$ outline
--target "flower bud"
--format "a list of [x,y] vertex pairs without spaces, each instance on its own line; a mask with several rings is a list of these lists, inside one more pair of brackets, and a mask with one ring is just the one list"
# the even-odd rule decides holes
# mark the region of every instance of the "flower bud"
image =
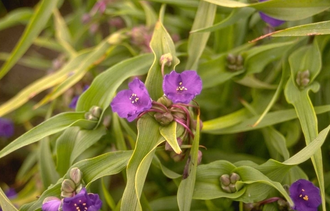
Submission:
[[223,174],[220,178],[220,180],[221,184],[225,186],[229,186],[230,182],[230,176],[227,174]]
[[231,184],[230,183],[229,188],[231,192],[232,193],[233,193],[237,191],[235,184]]
[[61,190],[68,193],[71,193],[75,191],[76,187],[75,183],[70,179],[65,179],[62,183]]
[[234,173],[232,173],[230,177],[230,181],[233,185],[234,184],[239,180],[240,180],[240,176],[238,174]]
[[163,104],[164,106],[169,107],[173,104],[172,101],[165,96],[160,97],[157,101],[159,103]]
[[160,63],[161,65],[165,65],[170,66],[172,62],[173,58],[171,54],[172,53],[168,53],[163,55],[162,55],[160,59]]
[[99,119],[95,117],[89,112],[86,112],[84,116],[85,116],[85,119],[93,121],[97,121]]
[[227,186],[221,185],[222,190],[223,190],[228,193],[231,193],[231,191],[229,187],[230,186]]
[[167,125],[173,121],[173,119],[174,119],[172,114],[168,112],[164,113],[158,113],[154,114],[154,117],[156,120],[157,121],[162,125]]
[[296,80],[297,86],[298,84],[299,88],[303,89],[304,88],[309,84],[310,80],[310,74],[309,70],[304,70],[306,71],[301,71],[297,73]]
[[198,153],[198,157],[197,164],[199,165],[201,163],[202,159],[202,153],[199,149]]
[[70,173],[70,177],[75,184],[78,185],[81,183],[82,176],[82,172],[76,167],[75,167],[71,169]]
[[100,117],[102,113],[102,108],[97,106],[92,106],[91,110],[90,108],[90,113],[96,118],[100,118]]
[[226,65],[229,70],[232,71],[238,71],[243,69],[244,68],[243,64],[244,66],[244,60],[242,56],[240,55],[234,56],[236,55],[230,54],[228,54],[226,59],[227,61],[227,65]]
[[61,191],[61,197],[64,198],[69,198],[74,196],[74,194],[72,193],[67,192],[63,191]]
[[277,199],[277,203],[279,207],[279,210],[281,211],[285,211],[289,210],[290,206],[288,202],[283,199],[279,199],[278,201]]

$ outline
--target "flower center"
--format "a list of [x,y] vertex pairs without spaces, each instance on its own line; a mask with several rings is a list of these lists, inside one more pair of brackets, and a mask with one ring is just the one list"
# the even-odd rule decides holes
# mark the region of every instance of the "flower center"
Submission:
[[300,193],[299,197],[306,201],[310,200],[309,199],[308,195],[302,194],[306,191],[303,189],[301,191],[301,195]]
[[179,82],[179,86],[175,89],[180,92],[185,91],[187,91],[187,88],[183,86],[183,83],[181,82]]
[[81,200],[80,199],[78,203],[79,204],[75,203],[74,204],[76,211],[84,211],[88,210],[87,204],[84,202],[83,204]]
[[137,103],[139,100],[138,96],[134,93],[133,93],[130,98],[129,98],[132,104]]

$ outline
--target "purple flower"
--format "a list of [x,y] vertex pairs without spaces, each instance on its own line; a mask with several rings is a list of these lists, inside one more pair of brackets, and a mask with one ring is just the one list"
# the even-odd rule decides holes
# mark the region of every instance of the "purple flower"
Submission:
[[[273,27],[276,27],[284,23],[285,21],[273,18],[269,16],[262,12],[259,12],[260,16],[263,20],[263,21],[267,23]],[[259,2],[262,2],[267,1],[269,0],[259,0]]]
[[17,193],[14,188],[10,188],[5,191],[6,196],[10,199],[16,198],[17,197]]
[[113,112],[117,112],[120,117],[125,118],[130,122],[134,120],[139,114],[151,108],[152,104],[149,94],[144,84],[137,78],[136,78],[131,82],[129,84],[129,89],[120,91],[115,97],[111,103],[111,105]]
[[8,138],[12,136],[14,133],[14,127],[13,123],[9,120],[4,118],[0,118],[0,137]]
[[[69,108],[75,109],[77,104],[78,98],[79,100],[80,95],[76,95],[78,96],[73,97],[70,104],[69,103]],[[89,85],[85,85],[83,89],[83,93],[84,92],[89,88]]]
[[74,197],[66,198],[63,199],[63,203],[62,207],[64,211],[78,211],[76,210],[85,211],[96,211],[100,210],[102,206],[102,202],[99,198],[98,194],[91,194],[93,193],[87,194],[87,193],[85,188],[81,188],[83,189],[76,195]]
[[196,95],[200,94],[200,93],[202,89],[202,81],[201,79],[195,71],[190,70],[186,70],[181,73],[176,73],[178,72],[173,71],[169,74],[165,75],[163,82],[163,90],[166,96],[175,103],[189,103]]
[[42,206],[42,210],[45,211],[58,211],[58,210],[62,202],[62,210],[65,211],[96,211],[100,210],[102,206],[102,202],[99,198],[98,194],[94,194],[90,193],[88,194],[85,188],[82,188],[80,192],[76,195],[72,197],[64,198],[61,202],[61,200],[55,197],[47,197],[44,201]]
[[59,208],[61,204],[61,200],[56,197],[47,197],[43,202],[42,207],[42,211],[58,211]]
[[290,196],[292,199],[294,203],[294,205],[293,209],[299,211],[317,211],[317,207],[322,203],[321,199],[320,192],[319,188],[315,187],[312,182],[308,181],[309,180],[300,179],[295,182],[291,185],[289,190],[290,194]]

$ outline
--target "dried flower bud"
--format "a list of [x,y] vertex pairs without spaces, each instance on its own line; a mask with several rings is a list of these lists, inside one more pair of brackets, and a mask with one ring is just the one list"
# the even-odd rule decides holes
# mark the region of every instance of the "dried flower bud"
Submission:
[[166,125],[170,124],[173,120],[174,119],[172,114],[168,112],[164,113],[158,113],[154,114],[154,117],[156,120],[157,121],[162,125]]

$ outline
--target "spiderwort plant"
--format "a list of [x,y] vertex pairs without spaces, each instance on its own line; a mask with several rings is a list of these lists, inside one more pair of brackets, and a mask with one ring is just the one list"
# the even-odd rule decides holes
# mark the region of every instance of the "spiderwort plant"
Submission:
[[82,187],[83,182],[82,179],[82,172],[77,168],[72,168],[70,172],[70,179],[65,179],[62,183],[61,190],[61,194],[62,200],[56,197],[51,196],[46,198],[43,202],[42,209],[44,211],[56,211],[60,210],[67,211],[96,211],[100,210],[102,206],[102,202],[99,197],[98,194],[88,193],[85,187]]
[[318,187],[314,186],[314,184],[308,180],[300,179],[295,182],[291,185],[289,190],[290,194],[290,196],[292,199],[294,203],[294,205],[293,209],[299,211],[316,211],[318,210],[318,206],[320,205],[322,201],[321,200],[320,191]]

